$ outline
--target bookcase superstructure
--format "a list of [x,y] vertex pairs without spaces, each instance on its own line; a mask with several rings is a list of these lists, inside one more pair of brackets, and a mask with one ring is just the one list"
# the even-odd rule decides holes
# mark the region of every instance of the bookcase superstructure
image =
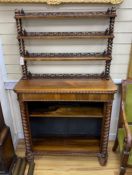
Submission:
[[[23,79],[40,78],[68,78],[66,77],[73,78],[82,78],[80,77],[89,78],[98,78],[109,79],[110,77],[110,68],[112,57],[112,50],[114,35],[114,26],[116,14],[116,12],[115,8],[111,8],[106,11],[100,11],[78,12],[26,12],[23,10],[16,10],[15,13],[17,28],[19,47],[20,54],[23,64],[22,62],[22,67]],[[24,28],[22,21],[31,19],[35,20],[42,19],[40,20],[51,19],[63,19],[65,18],[75,18],[79,19],[84,18],[88,19],[93,18],[109,18],[109,24],[108,28],[104,31],[79,32],[27,32]],[[107,49],[102,52],[94,52],[88,53],[90,52],[80,53],[31,53],[26,49],[25,40],[35,40],[62,39],[79,39],[100,40],[104,39],[108,41],[106,48]],[[93,73],[87,74],[53,74],[54,75],[48,74],[32,74],[32,73],[28,71],[28,61],[100,61],[105,61],[104,71],[99,74],[91,74]]]

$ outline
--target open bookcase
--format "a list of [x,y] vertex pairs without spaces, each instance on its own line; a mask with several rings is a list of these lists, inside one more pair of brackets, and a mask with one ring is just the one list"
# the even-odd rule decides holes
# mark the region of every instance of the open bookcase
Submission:
[[[24,132],[26,147],[26,154],[29,161],[32,160],[34,155],[53,154],[90,154],[98,156],[101,165],[106,165],[108,155],[107,151],[110,122],[112,104],[114,93],[116,92],[116,88],[110,77],[110,68],[112,57],[112,48],[114,36],[114,25],[116,14],[116,10],[112,8],[105,11],[71,12],[26,12],[23,10],[16,10],[15,15],[17,27],[20,56],[20,60],[23,75],[22,78],[15,88],[15,92],[17,93],[20,105]],[[50,19],[54,20],[59,19],[92,19],[92,18],[104,20],[104,19],[108,19],[108,27],[103,31],[73,32],[31,32],[26,29],[23,22],[31,19],[33,21]],[[25,41],[42,40],[62,39],[95,40],[106,40],[106,49],[101,52],[56,53],[39,53],[29,51],[26,46]],[[42,61],[78,61],[82,62],[83,61],[97,62],[99,63],[103,61],[104,65],[103,72],[99,73],[77,74],[39,74],[33,73],[28,70],[29,61],[35,62]]]
[[[96,155],[96,151],[99,150],[99,142],[100,138],[101,126],[103,115],[102,108],[103,104],[97,103],[92,104],[87,102],[28,102],[28,108],[30,119],[30,124],[32,133],[33,149],[36,154],[39,151],[44,154],[54,154],[58,153],[65,154],[79,154],[81,151],[81,154],[89,154],[94,142],[98,144],[98,148],[93,148]],[[90,143],[88,142],[91,138]]]

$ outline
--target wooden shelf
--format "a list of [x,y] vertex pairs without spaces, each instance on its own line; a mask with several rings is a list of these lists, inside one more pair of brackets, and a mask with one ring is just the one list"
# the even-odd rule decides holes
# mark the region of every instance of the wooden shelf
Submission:
[[23,11],[23,10],[19,11],[16,11],[15,16],[16,19],[26,19],[31,18],[35,19],[42,18],[49,18],[53,19],[58,18],[92,18],[90,17],[94,18],[111,17],[116,17],[116,14],[114,10],[112,11],[113,10],[103,11],[97,11],[81,12],[41,12],[37,13],[39,12],[35,12],[31,13],[33,12],[28,13]]
[[42,39],[40,40],[47,39],[113,39],[114,37],[114,35],[113,34],[109,34],[109,32],[108,31],[104,32],[27,32],[24,30],[23,34],[19,35],[18,38],[19,39]]
[[51,106],[49,109],[49,111],[43,111],[49,108],[40,108],[39,110],[38,106],[36,109],[31,109],[33,110],[29,112],[30,117],[84,117],[82,118],[86,117],[90,117],[101,118],[103,117],[103,109],[100,107],[92,106],[88,107],[90,106],[85,107],[87,106],[78,107],[80,106],[74,106],[70,105],[72,106],[63,106],[59,107],[55,106],[57,107]]
[[62,154],[77,155],[84,154],[82,155],[91,154],[95,153],[95,154],[99,153],[99,140],[95,139],[81,138],[56,138],[58,137],[54,138],[50,137],[49,138],[37,139],[33,139],[33,152],[36,154],[41,154],[41,155],[43,154],[41,153],[50,155],[55,154]]
[[111,56],[108,55],[103,53],[28,53],[24,55],[24,59],[27,61],[96,61],[101,60],[103,61],[107,60],[111,60]]

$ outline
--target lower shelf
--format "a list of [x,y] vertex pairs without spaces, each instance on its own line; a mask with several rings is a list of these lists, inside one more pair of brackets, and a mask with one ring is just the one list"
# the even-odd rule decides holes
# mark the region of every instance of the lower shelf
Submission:
[[33,150],[34,154],[46,154],[50,155],[59,154],[63,155],[64,154],[68,155],[75,154],[73,155],[78,155],[83,154],[81,155],[91,154],[95,154],[99,153],[99,144],[100,146],[99,140],[95,139],[81,138],[60,138],[56,137],[54,138],[48,137],[50,138],[37,139],[33,139]]

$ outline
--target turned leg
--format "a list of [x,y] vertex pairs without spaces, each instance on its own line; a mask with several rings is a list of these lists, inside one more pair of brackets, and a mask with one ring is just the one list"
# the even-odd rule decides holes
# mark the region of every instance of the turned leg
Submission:
[[126,172],[127,165],[129,157],[130,151],[131,150],[123,150],[121,158],[121,164],[120,171],[119,175],[124,175]]
[[118,128],[122,128],[122,123],[121,119],[122,111],[120,106],[120,110],[118,124],[116,134],[116,138],[112,149],[114,153],[117,149],[119,144],[118,141]]
[[124,175],[126,172],[126,168],[124,167],[120,167],[120,170],[119,175]]
[[100,152],[98,156],[99,161],[102,166],[106,165],[108,157],[108,149],[107,151],[108,147],[109,133],[110,126],[111,114],[112,106],[112,102],[108,102],[104,104],[104,117],[102,127],[101,139],[101,143]]
[[24,136],[25,143],[26,149],[26,157],[29,162],[33,160],[32,144],[31,135],[30,129],[29,118],[27,111],[27,104],[24,102],[20,100],[19,101],[21,113],[22,121]]
[[119,142],[118,144],[118,137],[116,135],[116,137],[113,148],[112,149],[114,153],[116,150],[117,150]]
[[100,153],[98,154],[98,158],[100,165],[105,166],[107,162],[108,156],[107,152],[106,154]]

